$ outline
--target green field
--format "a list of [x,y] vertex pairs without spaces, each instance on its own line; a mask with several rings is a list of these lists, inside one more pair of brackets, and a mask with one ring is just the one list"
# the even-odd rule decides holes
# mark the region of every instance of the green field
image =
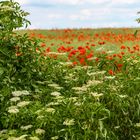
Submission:
[[[68,29],[66,30],[24,30],[16,31],[18,43],[15,48],[15,56],[13,55],[11,60],[6,57],[4,59],[6,64],[0,67],[1,72],[0,109],[1,107],[0,118],[0,139],[3,140],[74,140],[140,140],[140,34],[134,35],[135,29]],[[23,35],[24,39],[19,36]],[[24,35],[26,33],[29,35]]]

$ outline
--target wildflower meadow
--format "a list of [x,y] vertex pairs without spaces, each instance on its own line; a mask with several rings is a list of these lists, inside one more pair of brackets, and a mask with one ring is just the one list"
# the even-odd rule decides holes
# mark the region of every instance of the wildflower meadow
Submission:
[[21,27],[27,27],[30,23],[25,17],[29,14],[22,10],[19,4],[10,0],[0,1],[0,140],[140,140],[140,34],[138,31],[135,35],[136,28],[124,28],[116,29],[112,28],[106,29],[66,29],[62,30],[58,29],[46,30],[15,30]]

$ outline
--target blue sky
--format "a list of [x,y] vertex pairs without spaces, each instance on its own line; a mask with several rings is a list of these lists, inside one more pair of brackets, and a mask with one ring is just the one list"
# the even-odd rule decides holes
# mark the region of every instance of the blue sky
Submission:
[[137,12],[140,11],[140,0],[41,0],[14,0],[18,2],[19,2],[24,10],[30,13],[28,17],[32,24],[27,28],[45,29],[64,28],[91,28],[110,27],[136,27],[136,26],[140,27],[140,26],[135,20],[136,18],[140,16],[140,15],[137,15]]

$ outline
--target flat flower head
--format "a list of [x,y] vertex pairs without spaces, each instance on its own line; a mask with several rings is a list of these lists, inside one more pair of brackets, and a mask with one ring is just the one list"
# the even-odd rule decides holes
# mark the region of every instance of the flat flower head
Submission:
[[16,91],[12,92],[12,94],[15,98],[16,97],[22,96],[22,92],[20,91]]
[[25,126],[24,126],[19,127],[23,130],[27,130],[33,127],[33,125],[27,125]]
[[36,134],[41,135],[45,133],[45,130],[38,128],[40,129],[36,129],[35,132]]
[[19,112],[19,108],[18,110],[17,106],[12,106],[8,108],[8,112],[12,114],[17,114]]
[[54,96],[60,96],[62,94],[60,92],[54,91],[56,92],[52,92],[51,95]]
[[28,138],[31,140],[41,140],[36,136],[32,137]]
[[66,119],[63,123],[63,125],[70,126],[70,125],[74,125],[75,122],[74,119]]
[[30,101],[22,101],[18,103],[17,106],[20,107],[24,107],[28,105],[29,103],[30,105]]
[[53,136],[55,137],[51,137],[51,140],[56,140],[60,138],[57,136]]
[[49,113],[54,113],[55,111],[55,109],[53,108],[47,108],[45,111]]
[[20,100],[20,97],[14,97],[9,100],[12,102],[16,102]]

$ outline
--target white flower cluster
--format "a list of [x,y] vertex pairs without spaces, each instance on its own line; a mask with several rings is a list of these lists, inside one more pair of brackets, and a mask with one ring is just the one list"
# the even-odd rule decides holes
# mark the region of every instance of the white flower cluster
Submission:
[[12,114],[16,114],[20,111],[19,110],[17,106],[11,106],[8,108],[8,112]]
[[20,96],[26,96],[31,94],[27,91],[25,90],[21,90],[23,91],[16,91],[12,92],[12,95],[15,96],[10,99],[11,102],[15,102],[19,101],[21,102],[18,102],[16,106],[11,106],[8,108],[8,112],[12,114],[17,114],[19,112],[19,108],[17,107],[24,107],[30,104],[30,101],[20,101]]
[[60,96],[62,94],[60,92],[54,91],[56,92],[52,92],[51,95],[54,96]]
[[25,126],[24,126],[19,127],[23,130],[27,130],[33,127],[33,125],[27,125]]
[[60,87],[58,84],[52,83],[53,84],[48,84],[49,87],[52,87],[58,90],[62,89],[64,87]]
[[63,123],[63,125],[70,126],[70,125],[74,125],[75,122],[74,119],[69,119],[67,118]]
[[15,97],[23,96],[30,95],[30,93],[28,91],[24,90],[20,91],[16,91],[12,92],[12,95]]
[[20,107],[24,107],[28,105],[29,103],[30,105],[30,101],[22,101],[18,103],[17,106]]
[[45,130],[39,128],[35,130],[35,132],[36,134],[41,135],[45,133]]

